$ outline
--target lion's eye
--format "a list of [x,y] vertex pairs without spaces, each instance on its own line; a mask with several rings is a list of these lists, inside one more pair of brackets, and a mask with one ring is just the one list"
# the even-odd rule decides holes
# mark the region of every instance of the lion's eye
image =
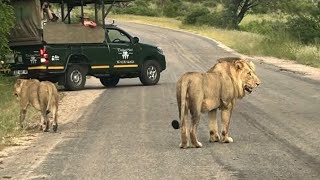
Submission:
[[246,73],[250,76],[252,75],[251,72]]

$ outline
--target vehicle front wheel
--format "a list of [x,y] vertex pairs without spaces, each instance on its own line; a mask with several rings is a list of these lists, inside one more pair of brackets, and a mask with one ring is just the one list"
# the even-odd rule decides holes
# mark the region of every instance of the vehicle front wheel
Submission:
[[160,78],[160,67],[158,62],[154,60],[148,60],[150,61],[146,61],[143,65],[142,72],[139,78],[142,84],[145,85],[153,85],[157,84]]
[[72,66],[68,67],[66,74],[66,78],[65,87],[67,90],[79,90],[83,89],[86,82],[86,76],[84,72],[84,70],[81,66],[77,65],[70,65]]
[[100,77],[100,82],[106,87],[115,87],[118,83],[120,78],[115,76],[113,77]]

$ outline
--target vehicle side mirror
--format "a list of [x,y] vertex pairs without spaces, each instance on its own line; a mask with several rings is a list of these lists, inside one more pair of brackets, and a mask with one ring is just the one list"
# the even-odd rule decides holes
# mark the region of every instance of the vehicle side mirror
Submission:
[[139,38],[137,37],[133,37],[133,42],[134,44],[139,43]]

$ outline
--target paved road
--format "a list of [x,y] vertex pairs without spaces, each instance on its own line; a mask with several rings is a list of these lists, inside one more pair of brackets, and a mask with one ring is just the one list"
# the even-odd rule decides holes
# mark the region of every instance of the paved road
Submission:
[[[46,179],[196,179],[320,179],[320,82],[309,80],[292,73],[279,71],[276,67],[256,62],[258,74],[263,84],[254,92],[238,102],[232,117],[231,134],[235,142],[230,144],[214,143],[209,143],[209,132],[207,126],[207,117],[203,116],[199,128],[199,140],[203,143],[204,147],[200,149],[179,149],[180,131],[172,129],[170,125],[171,121],[178,118],[175,96],[175,83],[181,74],[187,71],[205,71],[215,63],[215,59],[233,55],[218,47],[216,43],[198,36],[159,28],[135,24],[122,24],[128,31],[139,36],[141,41],[156,44],[162,47],[167,57],[167,70],[162,73],[159,85],[149,87],[141,86],[138,79],[121,80],[118,87],[106,90],[97,101],[87,108],[83,115],[77,122],[67,124],[61,127],[61,134],[56,135],[49,133],[39,140],[38,144],[22,153],[20,158],[32,154],[48,152],[43,161],[37,164],[25,165],[13,162],[11,168],[0,170],[15,178]],[[62,138],[63,141],[56,142],[54,138]],[[52,149],[44,148],[51,145]],[[39,146],[40,142],[46,145]]]

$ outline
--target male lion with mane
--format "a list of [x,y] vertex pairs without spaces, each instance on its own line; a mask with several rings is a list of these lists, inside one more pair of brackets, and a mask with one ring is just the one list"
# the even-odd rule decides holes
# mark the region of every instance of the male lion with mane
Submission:
[[[202,144],[197,140],[197,130],[201,113],[208,113],[209,119],[210,138],[209,141],[214,142],[220,141],[226,143],[230,143],[234,141],[229,135],[229,130],[230,120],[233,108],[237,99],[242,99],[245,95],[245,91],[251,93],[261,82],[256,74],[254,64],[248,60],[236,57],[220,58],[215,65],[205,73],[195,72],[187,72],[181,76],[176,85],[176,91],[179,113],[179,117],[181,121],[181,141],[180,148],[187,148],[187,126],[186,121],[189,110],[191,115],[190,134],[190,140],[193,147],[201,148]],[[223,125],[221,134],[223,138],[220,138],[216,116],[217,109],[221,109],[221,116]]]
[[20,104],[20,125],[22,129],[23,127],[22,123],[25,119],[26,112],[29,105],[33,106],[33,107],[41,112],[41,128],[44,132],[49,130],[49,123],[48,114],[51,112],[53,115],[53,121],[52,128],[55,133],[58,127],[57,119],[58,105],[59,98],[58,96],[58,92],[56,87],[53,83],[48,81],[44,81],[40,82],[39,80],[33,79],[28,80],[26,79],[17,79],[14,85],[14,95],[16,95],[19,100]]

